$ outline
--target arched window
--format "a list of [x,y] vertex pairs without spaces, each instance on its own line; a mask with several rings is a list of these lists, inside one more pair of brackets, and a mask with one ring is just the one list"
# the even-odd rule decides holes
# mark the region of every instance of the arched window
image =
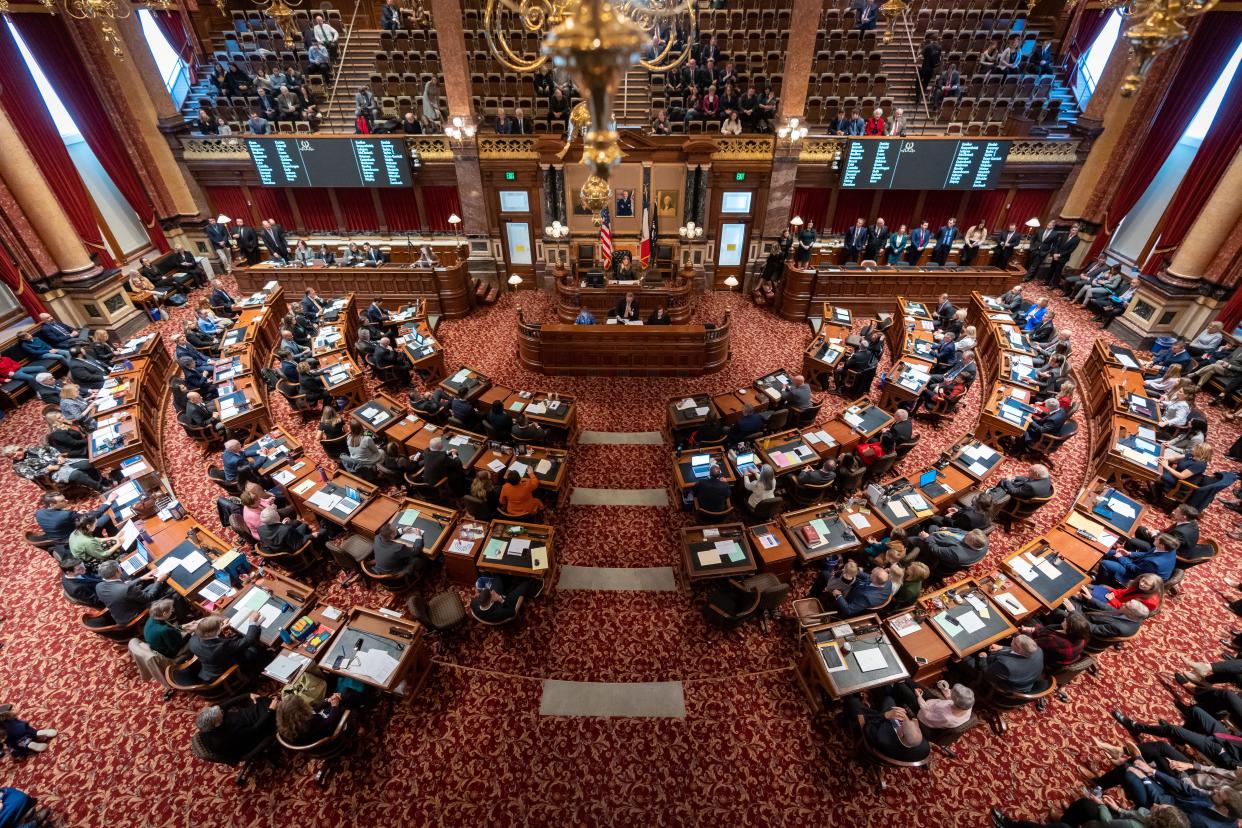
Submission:
[[189,92],[190,82],[186,62],[178,55],[150,11],[138,8],[137,13],[141,24],[141,28],[165,85],[175,106],[180,108]]

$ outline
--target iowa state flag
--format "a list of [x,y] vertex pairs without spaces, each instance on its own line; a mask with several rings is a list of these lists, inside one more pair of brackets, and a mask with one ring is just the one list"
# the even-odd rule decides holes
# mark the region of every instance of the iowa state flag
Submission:
[[652,246],[652,214],[650,200],[650,189],[648,183],[644,183],[642,203],[642,227],[640,247],[640,257],[641,265],[644,269],[650,266]]

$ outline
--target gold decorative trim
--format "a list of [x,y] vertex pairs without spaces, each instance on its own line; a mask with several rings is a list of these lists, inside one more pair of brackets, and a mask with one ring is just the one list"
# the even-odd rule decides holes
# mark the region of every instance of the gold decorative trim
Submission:
[[436,136],[405,136],[412,148],[416,150],[420,161],[452,161],[454,157],[449,139],[444,136]]
[[530,159],[538,157],[535,147],[535,138],[531,136],[478,136],[478,151],[480,159]]
[[801,143],[799,151],[799,161],[811,163],[831,163],[838,160],[846,144],[845,140],[838,138],[805,138]]
[[186,160],[224,160],[247,159],[249,156],[239,137],[220,137],[184,138],[181,143],[184,156]]
[[1066,163],[1071,164],[1076,163],[1079,139],[1048,140],[1013,140],[1006,163],[1024,164],[1033,163]]
[[712,160],[770,160],[773,154],[774,140],[771,136],[761,136],[757,137],[721,137],[713,139],[716,147],[712,155]]

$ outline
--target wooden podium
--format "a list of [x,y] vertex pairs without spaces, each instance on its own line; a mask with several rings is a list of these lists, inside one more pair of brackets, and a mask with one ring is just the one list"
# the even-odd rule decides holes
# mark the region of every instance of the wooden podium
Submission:
[[698,324],[650,326],[639,324],[614,324],[578,325],[559,323],[540,324],[525,322],[519,309],[519,360],[525,367],[542,373],[605,376],[696,376],[720,370],[728,360],[731,322],[728,313],[718,327]]

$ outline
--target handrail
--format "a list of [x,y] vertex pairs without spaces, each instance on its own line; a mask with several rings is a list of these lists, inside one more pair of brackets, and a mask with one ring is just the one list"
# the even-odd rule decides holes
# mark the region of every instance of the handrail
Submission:
[[355,24],[360,5],[360,0],[355,0],[355,6],[351,18],[345,41],[341,49],[337,65],[331,93],[322,113],[325,119],[332,110],[343,73],[343,69],[349,50],[352,35],[355,29]]
[[[916,105],[922,104],[926,118],[931,119],[931,114],[920,73],[921,64],[919,55],[913,39],[913,26],[911,25],[909,9],[903,9],[901,20],[905,23],[906,39],[911,54],[917,91],[916,96]],[[895,20],[888,25],[894,26]]]

